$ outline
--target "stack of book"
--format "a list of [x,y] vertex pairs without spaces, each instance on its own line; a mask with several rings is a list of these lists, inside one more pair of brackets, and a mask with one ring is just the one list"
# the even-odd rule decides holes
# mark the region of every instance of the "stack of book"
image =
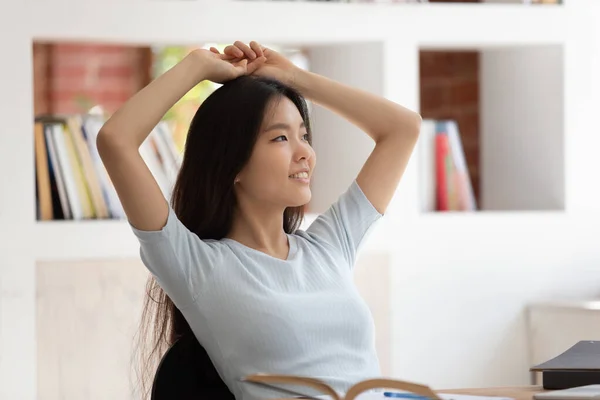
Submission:
[[[87,115],[63,115],[41,116],[35,119],[34,128],[37,219],[41,221],[56,220],[123,219],[125,215],[117,194],[98,153],[95,140],[105,120],[101,115],[85,114]],[[138,150],[151,171],[166,198],[170,198],[172,188],[181,164],[181,156],[178,152],[166,122],[161,121]]]
[[420,168],[422,207],[422,212],[439,211],[473,211],[477,208],[472,185],[457,123],[453,120],[441,120],[425,119],[422,123],[419,148],[420,154]]

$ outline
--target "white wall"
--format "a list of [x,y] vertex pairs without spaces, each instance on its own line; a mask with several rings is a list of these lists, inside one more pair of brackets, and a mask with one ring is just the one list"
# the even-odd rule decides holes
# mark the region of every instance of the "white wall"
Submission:
[[35,387],[32,373],[35,360],[35,285],[35,276],[30,237],[34,212],[33,162],[23,163],[22,159],[29,161],[28,155],[33,150],[33,133],[31,119],[31,100],[32,86],[29,82],[32,75],[31,50],[30,44],[22,32],[23,15],[15,13],[15,6],[2,4],[0,14],[0,23],[9,34],[0,35],[0,45],[5,55],[0,63],[0,120],[4,122],[0,126],[0,399],[35,399]]
[[[313,144],[317,157],[317,161],[312,188],[314,194],[311,204],[311,212],[323,212],[337,196],[347,189],[350,182],[354,179],[373,148],[373,141],[359,129],[338,115],[332,115],[329,110],[315,104],[312,116],[313,128]],[[383,70],[382,61],[383,47],[381,43],[357,43],[338,46],[317,46],[309,48],[310,70],[341,82],[379,95],[383,95]]]
[[563,210],[565,203],[565,164],[564,117],[564,52],[561,46],[525,46],[517,48],[488,49],[481,52],[480,76],[481,102],[481,206],[487,210]]
[[528,384],[528,365],[524,317],[524,308],[531,300],[598,297],[600,276],[596,238],[600,232],[596,221],[570,220],[560,217],[491,215],[451,222],[455,217],[426,218],[419,222],[408,223],[396,237],[396,262],[392,265],[393,276],[394,352],[395,372],[397,376],[429,383],[439,388]]
[[136,343],[134,337],[138,331],[145,286],[148,275],[139,260],[102,259],[93,261],[77,260],[66,262],[40,262],[36,267],[37,278],[36,291],[37,373],[37,400],[77,399],[98,400],[108,399],[121,400],[133,399],[132,395],[138,388],[134,347]]

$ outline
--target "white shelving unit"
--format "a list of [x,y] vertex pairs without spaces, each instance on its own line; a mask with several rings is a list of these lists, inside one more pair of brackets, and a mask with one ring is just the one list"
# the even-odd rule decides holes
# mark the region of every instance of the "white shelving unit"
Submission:
[[[565,102],[564,44],[522,44],[506,46],[457,46],[452,50],[476,50],[479,54],[479,92],[480,106],[479,147],[480,191],[477,214],[493,212],[549,212],[562,213],[565,209],[565,126],[564,122]],[[426,147],[431,144],[425,138],[419,145],[417,157],[425,156],[425,162],[433,162],[432,150]],[[431,199],[420,199],[423,213],[431,214]],[[419,47],[430,51],[440,49],[433,46]],[[429,187],[425,184],[423,195],[429,195]],[[428,176],[420,171],[419,176],[423,181]]]
[[[519,171],[528,172],[527,155],[533,159],[534,180],[549,177],[543,199],[552,207],[527,202],[537,191],[511,204],[511,195],[495,206],[499,211],[456,215],[423,215],[419,212],[417,152],[411,161],[384,224],[368,241],[366,248],[389,251],[395,266],[390,283],[392,290],[392,374],[442,387],[526,383],[525,355],[514,354],[526,340],[522,336],[510,339],[504,360],[490,367],[486,358],[502,337],[498,337],[528,300],[547,295],[584,295],[594,289],[591,278],[600,278],[600,272],[590,266],[600,263],[597,246],[600,194],[586,183],[596,177],[588,167],[595,158],[594,115],[600,84],[596,77],[600,49],[594,19],[600,12],[591,2],[571,0],[567,6],[528,6],[500,4],[429,4],[401,5],[234,1],[161,1],[83,2],[71,0],[49,0],[42,2],[18,2],[0,6],[1,23],[10,34],[0,36],[0,44],[6,57],[0,64],[2,80],[0,147],[0,243],[5,245],[0,254],[0,398],[32,400],[36,397],[35,262],[50,260],[113,259],[138,256],[138,246],[125,221],[36,222],[33,149],[32,40],[103,42],[142,44],[193,44],[242,40],[308,46],[314,71],[377,93],[418,111],[418,49],[479,49],[487,54],[484,59],[484,138],[483,157],[505,159],[516,151],[514,146],[522,143]],[[319,158],[315,181],[315,204],[322,210],[353,178],[371,150],[367,137],[344,121],[319,109],[315,110],[315,145]],[[488,294],[487,289],[511,294],[507,302],[494,319],[486,314],[488,324],[474,323],[466,334],[464,324],[488,311],[466,304]],[[484,167],[484,192],[490,205],[515,183],[498,176],[499,168]],[[456,352],[468,352],[473,343],[464,336],[478,336],[479,355],[466,356],[470,368],[455,368]],[[510,289],[499,288],[498,281],[507,283],[517,270],[524,282],[533,282],[542,270],[549,276],[531,287],[514,281]],[[557,285],[568,269],[572,273],[586,270],[585,279],[572,278],[569,287],[562,292]],[[438,335],[453,343],[453,353],[422,343],[436,341]],[[423,353],[437,351],[438,365],[423,364]],[[556,95],[538,91],[547,83],[559,90]],[[550,145],[552,158],[543,158],[543,145]],[[569,245],[566,241],[581,232],[587,233]],[[522,85],[533,80],[536,84],[526,93]],[[525,68],[536,60],[546,60],[535,68]],[[434,322],[423,314],[440,312]],[[477,372],[494,367],[484,378]],[[537,58],[546,49],[551,49],[546,58]],[[504,206],[518,212],[499,212]],[[506,79],[493,84],[500,73]],[[518,105],[520,113],[509,105]],[[526,179],[518,187],[527,187]]]
[[36,257],[45,260],[72,260],[91,258],[118,257],[134,257],[139,255],[139,246],[135,237],[131,237],[131,230],[128,225],[127,221],[118,220],[112,221],[99,221],[74,222],[70,221],[57,221],[36,223],[34,229],[36,248]]

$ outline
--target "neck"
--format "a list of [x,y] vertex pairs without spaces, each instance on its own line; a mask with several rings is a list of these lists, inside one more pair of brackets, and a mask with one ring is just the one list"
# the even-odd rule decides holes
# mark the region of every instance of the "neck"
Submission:
[[235,212],[232,228],[227,237],[234,240],[246,246],[265,253],[277,258],[286,259],[289,251],[289,247],[287,237],[283,227],[283,215],[284,209],[267,205],[247,204],[239,204]]

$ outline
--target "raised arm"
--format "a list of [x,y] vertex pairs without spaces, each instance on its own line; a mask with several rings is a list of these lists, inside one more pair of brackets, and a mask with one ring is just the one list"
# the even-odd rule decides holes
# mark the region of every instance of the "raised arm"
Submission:
[[325,107],[343,117],[363,130],[375,141],[375,147],[362,168],[356,180],[367,198],[380,213],[384,214],[404,172],[417,141],[422,119],[420,115],[384,98],[299,68],[280,54],[253,41],[249,45],[237,40],[235,43],[225,48],[224,54],[234,60],[244,57],[251,59],[265,55],[267,61],[257,69],[255,74],[273,77],[295,87],[307,98]]
[[132,226],[141,230],[159,230],[165,225],[168,215],[168,204],[152,174],[139,153],[139,148],[167,111],[184,95],[197,84],[206,79],[220,83],[250,72],[264,60],[259,59],[248,64],[247,60],[232,63],[223,59],[223,57],[207,50],[199,49],[191,52],[180,62],[138,92],[110,117],[101,129],[97,139],[97,145],[100,156],[113,183],[128,219]]
[[420,115],[384,98],[356,88],[348,86],[317,74],[303,70],[298,70],[295,76],[295,85],[304,96],[340,115],[359,127],[375,141],[375,146],[356,179],[358,184],[368,199],[380,213],[384,214],[394,194],[416,144],[422,119]]

